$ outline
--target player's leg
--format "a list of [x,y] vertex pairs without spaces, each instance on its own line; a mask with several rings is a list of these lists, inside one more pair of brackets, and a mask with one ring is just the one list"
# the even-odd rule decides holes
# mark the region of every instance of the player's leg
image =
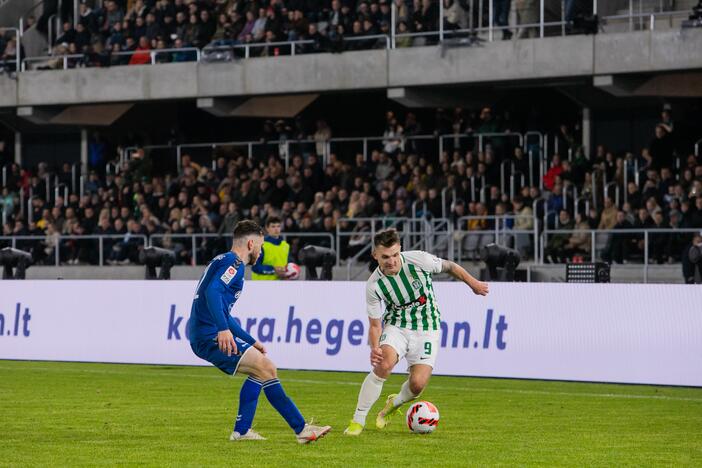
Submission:
[[397,413],[402,405],[417,398],[428,384],[434,366],[439,345],[440,336],[438,332],[418,332],[406,331],[409,337],[409,348],[406,357],[409,368],[409,377],[403,384],[399,393],[388,397],[385,407],[380,411],[376,419],[376,426],[381,429],[385,427],[392,416]]
[[277,377],[277,368],[271,360],[253,347],[242,357],[237,371],[253,377],[261,382],[261,387],[270,403],[285,420],[297,435],[298,442],[305,443],[316,440],[322,437],[332,429],[328,426],[317,426],[306,424],[304,418],[295,404],[287,395]]
[[[230,440],[238,440],[249,439],[257,440],[264,439],[251,429],[263,383],[263,380],[253,375],[249,375],[242,386],[239,399],[239,407],[233,432]],[[249,348],[244,356],[252,353],[257,352],[256,348]],[[241,372],[241,365],[242,357],[239,363],[239,367],[236,371]]]
[[381,395],[383,386],[385,381],[390,375],[393,369],[407,350],[408,343],[405,337],[397,327],[387,326],[381,335],[380,343],[383,354],[383,359],[366,377],[359,392],[356,410],[350,425],[344,433],[348,435],[359,435],[362,431],[366,421],[367,416],[371,408]]
[[393,406],[397,408],[406,403],[419,397],[426,387],[431,377],[433,369],[430,365],[416,364],[410,368],[410,372],[408,380],[403,383],[400,393],[396,396],[393,402]]
[[[244,383],[240,391],[240,398],[238,414],[230,440],[236,441],[245,440],[266,440],[262,436],[250,429],[253,421],[259,396],[263,382],[255,376],[250,376]],[[242,340],[235,337],[238,353],[230,355],[221,351],[214,340],[203,340],[190,345],[197,356],[211,363],[223,372],[229,375],[234,375],[237,371],[243,357],[257,350]]]

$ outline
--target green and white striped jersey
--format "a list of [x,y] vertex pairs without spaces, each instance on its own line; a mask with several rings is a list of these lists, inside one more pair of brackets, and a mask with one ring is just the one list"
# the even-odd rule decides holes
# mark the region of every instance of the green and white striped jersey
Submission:
[[[401,253],[401,268],[398,274],[391,276],[386,276],[377,268],[366,283],[366,292],[367,312],[370,318],[383,319],[388,324],[412,330],[425,331],[438,330],[440,326],[440,315],[432,284],[432,274],[440,273],[442,269],[442,260],[424,251],[408,251]],[[384,311],[381,302],[385,305]]]

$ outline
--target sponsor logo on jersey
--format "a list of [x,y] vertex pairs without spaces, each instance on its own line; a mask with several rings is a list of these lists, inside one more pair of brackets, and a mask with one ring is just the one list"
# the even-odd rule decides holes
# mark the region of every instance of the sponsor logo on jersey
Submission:
[[405,304],[394,306],[395,309],[405,309],[417,306],[424,306],[427,302],[427,298],[425,295],[421,295],[414,301]]
[[234,277],[236,275],[237,271],[233,266],[230,266],[222,275],[220,278],[226,285],[229,285],[231,281]]

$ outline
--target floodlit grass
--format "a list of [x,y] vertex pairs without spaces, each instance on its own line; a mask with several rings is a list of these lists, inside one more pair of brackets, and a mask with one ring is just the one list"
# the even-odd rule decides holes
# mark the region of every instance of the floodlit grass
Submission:
[[426,436],[411,434],[399,418],[382,433],[371,426],[386,394],[397,391],[404,377],[391,377],[369,419],[369,427],[358,439],[342,435],[354,409],[362,374],[300,371],[280,371],[281,382],[308,419],[334,426],[331,434],[315,444],[299,446],[291,431],[262,395],[253,427],[270,440],[258,442],[228,442],[242,378],[229,378],[214,368],[39,362],[0,361],[0,466],[154,465],[189,466],[440,466],[533,465],[607,466],[640,465],[702,466],[702,389],[441,377],[434,377],[422,398],[436,403],[442,418],[436,433]]

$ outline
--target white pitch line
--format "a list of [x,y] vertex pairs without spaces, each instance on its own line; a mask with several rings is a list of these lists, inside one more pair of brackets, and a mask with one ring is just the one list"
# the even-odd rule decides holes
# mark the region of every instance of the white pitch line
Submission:
[[[679,401],[702,402],[702,398],[681,397],[662,395],[651,395],[583,392],[571,392],[536,390],[528,390],[482,387],[460,386],[430,385],[430,388],[440,390],[464,390],[472,392],[491,393],[497,392],[504,393],[532,395],[585,397],[596,398],[610,398]],[[126,372],[115,370],[93,369],[61,369],[50,367],[33,367],[29,369],[20,369],[13,367],[0,365],[0,370],[44,371],[55,372],[87,373],[113,375],[125,375],[147,377],[156,377],[160,376],[193,378],[202,379],[220,379],[223,377],[217,374],[207,375],[196,375],[177,372]],[[316,384],[343,385],[361,387],[361,378],[358,382],[289,378],[284,378],[283,382]]]

